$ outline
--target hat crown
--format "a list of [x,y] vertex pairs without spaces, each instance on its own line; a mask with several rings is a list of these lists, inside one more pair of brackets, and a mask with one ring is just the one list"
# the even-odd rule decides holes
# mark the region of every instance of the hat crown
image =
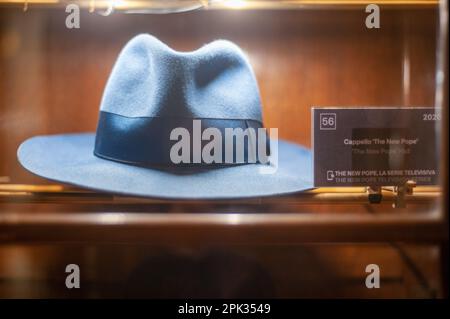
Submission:
[[154,37],[147,34],[141,34],[130,40],[121,52],[109,77],[102,100],[100,110],[128,117],[173,117],[227,119],[248,119],[262,122],[261,105],[257,83],[251,67],[242,51],[234,44],[228,41],[218,40],[204,46],[197,50],[190,52],[179,52],[170,48]]

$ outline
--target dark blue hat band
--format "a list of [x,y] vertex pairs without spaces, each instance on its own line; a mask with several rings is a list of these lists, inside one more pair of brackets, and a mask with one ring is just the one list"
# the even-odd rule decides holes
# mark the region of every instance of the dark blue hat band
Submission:
[[[216,166],[253,163],[256,155],[256,163],[265,163],[266,161],[259,159],[258,140],[261,136],[257,131],[263,128],[262,122],[246,119],[224,119],[172,117],[128,117],[101,110],[97,129],[94,154],[99,157],[110,160],[140,166],[186,166],[197,165]],[[202,131],[208,128],[216,128],[221,132],[222,160],[217,162],[207,163],[192,150],[196,142],[201,151],[210,140],[200,138]],[[231,147],[227,144],[225,129],[245,129],[254,128],[256,141],[254,148],[248,149],[250,144],[247,136],[243,145],[243,160],[238,158],[236,148],[236,138],[232,139],[233,153],[232,158],[226,158],[226,148]],[[190,146],[189,163],[174,163],[170,156],[172,147],[179,141],[170,139],[171,132],[177,128],[184,128],[189,132]],[[194,127],[194,120],[201,120],[201,131],[196,131]],[[269,155],[269,139],[266,134],[265,150],[264,154]]]

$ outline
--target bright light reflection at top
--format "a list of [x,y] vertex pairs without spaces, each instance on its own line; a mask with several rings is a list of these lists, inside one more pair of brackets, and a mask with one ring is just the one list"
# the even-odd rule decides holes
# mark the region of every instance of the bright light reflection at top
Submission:
[[247,4],[245,0],[228,0],[223,2],[223,6],[233,9],[241,9],[247,6]]

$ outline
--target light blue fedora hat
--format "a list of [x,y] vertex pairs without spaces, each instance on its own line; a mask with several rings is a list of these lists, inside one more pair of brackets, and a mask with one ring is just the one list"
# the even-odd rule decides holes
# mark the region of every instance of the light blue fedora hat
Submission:
[[[94,190],[125,195],[173,199],[212,199],[241,198],[278,195],[297,192],[312,188],[312,158],[310,150],[295,144],[280,140],[268,142],[267,134],[256,135],[258,141],[262,140],[270,151],[269,161],[263,160],[249,149],[251,134],[244,137],[243,158],[233,153],[231,158],[226,158],[227,143],[232,142],[232,151],[238,145],[236,136],[227,141],[227,129],[258,130],[263,129],[260,97],[256,80],[249,62],[239,47],[228,41],[215,41],[191,52],[177,52],[150,35],[142,34],[135,37],[124,47],[117,60],[106,85],[101,103],[97,133],[64,134],[32,137],[21,144],[18,150],[18,161],[32,173],[56,181]],[[213,138],[225,144],[212,160],[207,160],[200,156]],[[212,128],[208,139],[202,140],[207,128]],[[200,124],[200,139],[195,141],[198,131]],[[182,133],[188,133],[186,141]]]

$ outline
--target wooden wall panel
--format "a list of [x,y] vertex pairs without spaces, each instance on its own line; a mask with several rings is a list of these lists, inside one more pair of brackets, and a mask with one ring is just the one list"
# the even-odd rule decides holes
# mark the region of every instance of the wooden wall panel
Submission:
[[[77,245],[63,246],[37,245],[32,246],[6,245],[0,247],[0,298],[77,298],[176,297],[187,298],[209,293],[207,296],[233,297],[236,290],[246,291],[244,297],[250,298],[263,295],[279,298],[442,298],[440,283],[439,255],[435,247],[427,245],[401,245],[402,249],[423,275],[423,282],[413,275],[410,268],[401,257],[401,253],[390,244],[332,244],[328,245],[297,245],[281,246],[267,245],[213,246],[203,249],[194,249],[187,247],[121,245],[81,246]],[[69,290],[65,286],[65,266],[71,263],[79,264],[81,276],[81,288]],[[375,263],[380,267],[381,279],[380,289],[367,289],[365,285],[366,265]],[[201,258],[213,254],[231,261],[231,265],[240,265],[242,269],[238,276],[227,265],[217,265],[213,258],[203,262],[207,267],[202,270]],[[246,289],[236,289],[232,284],[239,280],[247,285]],[[198,292],[190,288],[193,282],[202,282]],[[211,281],[203,282],[204,273],[213,274]],[[264,275],[256,282],[254,275],[261,270]],[[266,291],[258,291],[262,281],[265,285]],[[161,283],[165,284],[163,291],[159,290]],[[184,267],[174,267],[173,262]],[[253,267],[249,267],[248,261],[252,262]]]

